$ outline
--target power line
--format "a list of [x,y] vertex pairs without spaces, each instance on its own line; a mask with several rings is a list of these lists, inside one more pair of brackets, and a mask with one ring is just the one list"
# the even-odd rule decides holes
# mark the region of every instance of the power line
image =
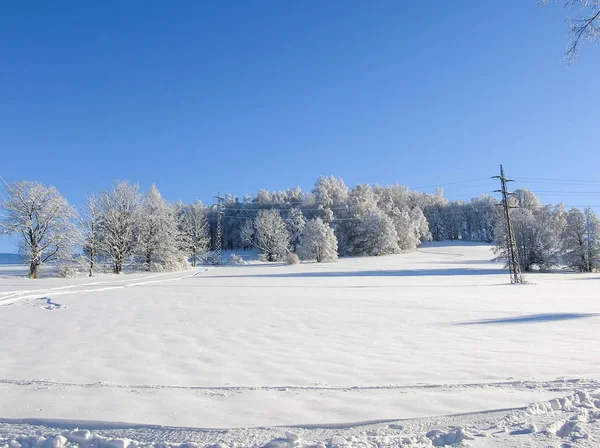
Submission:
[[424,185],[412,187],[409,188],[414,191],[415,190],[425,188],[437,188],[445,186],[455,185],[469,183],[482,181],[486,180],[489,181],[489,178],[480,178],[476,179],[467,180],[451,182],[433,184],[429,185]]
[[569,195],[579,195],[583,196],[588,195],[592,196],[595,195],[600,195],[600,191],[572,191],[574,190],[568,191],[546,190],[536,190],[532,192],[538,194],[546,194]]
[[600,184],[600,181],[596,180],[592,180],[570,179],[562,179],[542,178],[538,178],[520,177],[516,180],[523,181],[530,181],[542,183],[554,183],[561,184],[559,183],[580,184],[596,184],[596,185]]

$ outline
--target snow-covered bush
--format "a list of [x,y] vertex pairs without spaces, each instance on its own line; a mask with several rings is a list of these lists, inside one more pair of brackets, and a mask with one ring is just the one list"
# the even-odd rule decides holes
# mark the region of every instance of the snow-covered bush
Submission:
[[235,254],[231,254],[230,259],[231,263],[234,264],[241,265],[246,264],[246,263],[241,256]]
[[295,253],[291,253],[291,252],[287,254],[286,259],[286,264],[291,265],[296,265],[300,263],[300,260],[297,254]]
[[76,276],[77,270],[73,265],[67,264],[63,264],[58,267],[57,274],[57,276],[61,278],[73,278]]

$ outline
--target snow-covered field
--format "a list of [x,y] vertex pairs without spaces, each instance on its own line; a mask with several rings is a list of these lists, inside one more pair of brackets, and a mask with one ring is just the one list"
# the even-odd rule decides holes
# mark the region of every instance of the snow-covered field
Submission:
[[[0,445],[46,447],[76,443],[84,447],[185,443],[263,446],[301,446],[321,443],[325,446],[420,446],[449,444],[459,441],[470,446],[600,446],[600,274],[530,274],[527,285],[510,285],[508,274],[494,262],[488,245],[428,244],[415,253],[373,258],[348,258],[334,264],[253,264],[162,274],[105,275],[93,278],[27,280],[21,267],[0,265]],[[74,432],[75,427],[93,430]]]

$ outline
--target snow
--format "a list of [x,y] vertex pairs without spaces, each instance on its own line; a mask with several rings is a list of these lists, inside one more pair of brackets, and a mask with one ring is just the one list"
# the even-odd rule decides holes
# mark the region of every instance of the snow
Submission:
[[372,258],[344,258],[333,264],[304,263],[293,266],[276,263],[258,263],[172,273],[107,275],[92,278],[28,280],[17,276],[15,266],[0,266],[0,447],[17,443],[26,448],[36,445],[31,437],[47,437],[37,447],[88,446],[132,447],[160,441],[178,446],[184,443],[254,446],[367,446],[374,443],[384,446],[428,446],[462,442],[474,446],[519,446],[525,439],[545,447],[566,440],[575,447],[599,439],[600,377],[597,349],[600,338],[599,274],[560,273],[527,275],[528,285],[510,285],[501,265],[489,261],[493,256],[489,246],[463,243],[430,243],[415,252]]

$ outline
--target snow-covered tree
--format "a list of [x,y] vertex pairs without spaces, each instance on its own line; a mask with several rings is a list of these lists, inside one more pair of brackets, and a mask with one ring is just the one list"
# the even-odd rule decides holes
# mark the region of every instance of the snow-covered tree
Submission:
[[[512,205],[518,207],[511,210],[511,222],[515,239],[520,266],[525,271],[530,271],[535,268],[547,269],[560,263],[561,251],[560,237],[563,232],[565,224],[566,215],[562,206],[542,206],[538,198],[532,193],[526,190],[515,190],[516,195],[511,199]],[[508,260],[506,223],[504,219],[499,221],[495,239],[495,251],[501,259]]]
[[319,210],[318,215],[326,222],[331,222],[333,219],[335,214],[333,208],[339,209],[338,208],[346,204],[348,196],[348,189],[342,179],[331,176],[328,177],[322,176],[315,182],[315,187],[313,191],[317,205]]
[[595,271],[600,270],[600,219],[591,208],[586,208],[584,212],[586,217],[586,226],[588,246],[587,245],[588,252],[588,256],[590,267],[590,271]]
[[268,210],[260,210],[254,220],[247,221],[242,230],[243,239],[249,244],[258,249],[267,261],[276,261],[284,259],[289,250],[290,237],[285,223],[278,210],[274,209]]
[[416,207],[409,211],[405,209],[401,210],[395,210],[391,216],[398,238],[398,245],[401,250],[412,251],[416,250],[417,246],[423,241],[427,241],[431,239],[427,221],[420,207]]
[[67,259],[71,258],[77,239],[77,232],[73,222],[76,217],[75,209],[69,205],[66,199],[52,186],[45,186],[36,182],[24,181],[18,181],[4,188],[8,196],[2,204],[5,214],[0,224],[0,229],[6,233],[16,233],[19,237],[19,249],[27,258],[29,265],[29,277],[34,279],[38,277],[39,268],[43,263]]
[[264,189],[260,189],[258,192],[254,202],[261,204],[269,204],[274,201],[271,195],[268,191]]
[[[561,2],[567,8],[575,9],[577,12],[577,17],[567,17],[568,25],[570,33],[570,41],[565,50],[565,59],[569,64],[573,62],[578,52],[579,46],[586,41],[592,42],[596,40],[600,37],[600,0],[568,0]],[[542,3],[551,3],[553,0],[541,0]]]
[[568,212],[566,220],[566,225],[562,235],[563,255],[563,259],[566,265],[582,272],[591,272],[587,247],[586,216],[578,209],[574,208]]
[[398,252],[397,236],[392,223],[378,207],[378,199],[373,188],[369,185],[357,185],[349,191],[345,208],[338,206],[336,218],[340,221],[334,221],[336,235],[338,239],[338,251],[345,255],[377,255]]
[[352,238],[349,244],[349,254],[358,255],[376,256],[381,255],[399,253],[401,248],[398,245],[398,236],[392,219],[379,210],[375,210],[357,223],[352,233]]
[[133,253],[137,243],[136,232],[140,196],[137,185],[131,185],[124,181],[117,181],[111,190],[103,192],[99,198],[100,212],[98,239],[98,247],[100,253],[112,259],[114,272],[120,274],[124,263]]
[[334,262],[338,260],[337,244],[337,240],[331,227],[320,218],[318,217],[307,222],[304,230],[300,244],[298,248],[298,255],[303,260],[315,260],[318,262]]
[[348,196],[348,189],[344,182],[341,178],[337,178],[333,176],[325,177],[327,176],[321,176],[316,182],[313,191],[316,197],[318,203],[322,204],[327,207],[346,203]]
[[204,207],[201,201],[198,200],[191,204],[184,207],[180,217],[180,227],[182,236],[183,246],[189,256],[192,260],[192,266],[196,266],[196,263],[200,255],[207,250],[210,241],[208,224]]
[[101,214],[99,200],[94,194],[90,194],[87,198],[84,208],[79,217],[79,224],[82,241],[83,256],[87,260],[89,276],[93,276],[94,272],[95,263],[99,250],[99,229]]
[[180,250],[178,225],[173,209],[161,196],[156,186],[152,185],[142,200],[138,212],[138,216],[136,224],[137,242],[135,250],[137,255],[142,258],[145,270],[170,270],[183,269],[186,265],[185,256]]
[[482,242],[491,242],[493,241],[496,224],[500,218],[499,214],[501,210],[497,205],[498,203],[493,197],[483,194],[481,196],[471,199],[470,203],[466,204],[466,209],[464,214],[466,219],[465,228],[462,238],[464,240]]
[[288,216],[286,220],[286,225],[288,232],[290,236],[290,244],[293,252],[296,252],[301,239],[302,233],[307,222],[301,210],[297,207],[293,207],[290,211]]
[[578,209],[573,209],[567,213],[566,224],[562,235],[563,255],[563,261],[570,267],[582,272],[592,272],[600,267],[600,221],[592,209],[588,208],[583,213]]

